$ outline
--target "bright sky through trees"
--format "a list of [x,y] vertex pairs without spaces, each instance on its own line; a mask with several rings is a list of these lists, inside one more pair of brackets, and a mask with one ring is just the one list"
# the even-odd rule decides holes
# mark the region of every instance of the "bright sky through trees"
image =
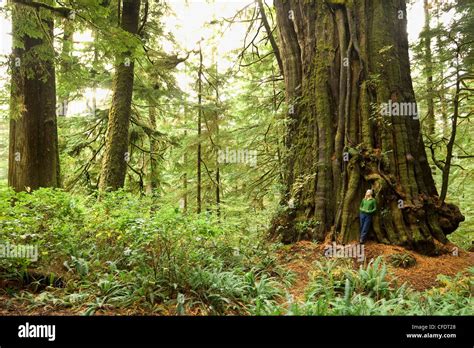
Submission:
[[[187,51],[198,50],[200,39],[209,40],[215,33],[216,25],[208,25],[212,20],[224,18],[231,19],[237,11],[250,4],[248,10],[252,10],[251,0],[246,1],[220,0],[211,1],[197,0],[172,0],[167,2],[175,15],[164,17],[165,29],[174,36],[180,49]],[[230,27],[227,22],[224,27],[224,32],[216,38],[219,67],[224,70],[233,66],[236,60],[230,52],[243,46],[244,36],[249,23],[235,23]],[[408,7],[408,31],[410,43],[418,39],[419,34],[422,29],[424,21],[423,1],[419,0]],[[4,63],[11,52],[11,22],[0,15],[0,54]],[[70,114],[81,113],[86,110],[86,100],[92,97],[92,90],[84,91],[85,100],[72,101],[69,106]],[[194,82],[194,77],[184,75],[184,70],[181,66],[178,78],[179,86],[184,90],[188,90],[189,84]],[[111,96],[110,91],[98,89],[95,94],[99,104],[108,102]],[[90,33],[75,33],[74,38],[75,43],[92,40]],[[162,42],[163,46],[170,52],[173,48],[169,42]],[[211,53],[204,57],[206,64],[212,59]],[[6,66],[0,66],[0,73],[5,74]],[[0,108],[7,109],[8,105],[3,104]],[[1,86],[8,81],[0,81]],[[444,18],[445,22],[450,18]]]

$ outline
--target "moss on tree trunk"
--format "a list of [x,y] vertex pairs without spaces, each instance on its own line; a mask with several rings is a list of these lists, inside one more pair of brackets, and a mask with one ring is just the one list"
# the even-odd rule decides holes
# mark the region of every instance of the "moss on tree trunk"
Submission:
[[[103,160],[99,186],[101,190],[111,189],[116,190],[124,186],[126,171],[130,155],[128,151],[129,139],[129,126],[131,114],[131,106],[133,90],[134,74],[134,65],[133,58],[126,56],[118,57],[116,67],[113,91],[112,105],[109,112],[108,128],[107,133],[105,151]],[[138,29],[140,6],[140,0],[123,0],[123,6],[121,20],[121,28],[126,31],[132,34],[136,34]]]
[[[12,73],[10,111],[9,158],[8,182],[16,191],[33,190],[42,187],[58,187],[60,183],[58,143],[56,111],[56,94],[53,39],[53,16],[45,11],[38,12],[31,8],[20,5],[14,5],[12,10],[13,48],[11,66]],[[23,29],[28,26],[31,31],[35,30],[41,34],[33,38]]]
[[359,239],[359,203],[368,187],[374,189],[378,205],[370,237],[380,242],[402,245],[430,254],[439,253],[441,244],[447,242],[446,235],[454,231],[464,218],[457,207],[451,204],[440,204],[423,145],[418,117],[415,113],[399,116],[381,114],[381,107],[390,103],[415,103],[410,71],[406,25],[406,8],[404,0],[302,1],[275,0],[275,4],[289,111],[286,144],[287,153],[285,167],[286,187],[282,202],[284,209],[274,219],[271,233],[285,242],[292,242],[302,239],[323,240],[329,236],[343,243]]

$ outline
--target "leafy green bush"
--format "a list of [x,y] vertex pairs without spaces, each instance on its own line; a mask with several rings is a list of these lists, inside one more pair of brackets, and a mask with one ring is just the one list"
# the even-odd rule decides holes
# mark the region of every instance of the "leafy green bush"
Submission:
[[[52,303],[57,306],[85,306],[87,315],[97,310],[136,305],[159,311],[163,309],[159,305],[175,308],[176,313],[195,311],[205,314],[248,313],[247,306],[254,303],[275,301],[282,293],[280,284],[287,282],[287,273],[277,266],[267,243],[254,243],[263,239],[256,231],[243,233],[236,224],[226,224],[225,218],[220,224],[213,216],[188,216],[170,207],[157,207],[151,198],[140,197],[121,191],[101,194],[98,200],[95,196],[72,196],[60,190],[42,189],[29,194],[25,193],[16,194],[9,190],[1,191],[2,214],[0,218],[1,238],[17,244],[28,236],[28,243],[39,245],[40,255],[38,262],[26,262],[22,269],[33,268],[47,272],[52,264],[58,267],[67,281],[64,289],[50,289],[52,297],[41,294],[35,301]],[[19,264],[2,264],[5,273],[16,274]]]
[[[473,311],[470,289],[473,285],[472,278],[460,273],[455,277],[440,276],[439,280],[443,286],[422,292],[413,291],[405,285],[397,286],[394,280],[387,280],[387,269],[382,258],[378,258],[370,261],[366,267],[362,267],[357,271],[353,270],[349,261],[342,259],[324,260],[316,262],[311,280],[308,286],[304,302],[294,302],[290,297],[285,304],[271,304],[254,313],[265,315],[472,315]],[[470,273],[474,273],[471,268]]]
[[390,255],[389,259],[391,264],[392,265],[396,267],[408,268],[415,265],[416,264],[416,260],[411,254],[407,253],[398,253],[400,254],[396,254]]
[[151,197],[141,197],[122,191],[88,195],[72,195],[61,190],[41,189],[30,193],[18,193],[0,186],[0,243],[38,245],[39,260],[0,258],[0,275],[3,279],[23,281],[29,278],[37,282],[39,293],[9,288],[3,290],[30,304],[30,308],[49,306],[53,308],[68,308],[82,314],[91,315],[100,310],[113,311],[119,309],[140,311],[159,314],[190,314],[317,315],[414,315],[434,314],[463,315],[473,314],[471,301],[472,275],[461,274],[452,278],[439,276],[440,287],[423,292],[416,292],[403,285],[398,287],[381,257],[370,261],[368,265],[355,270],[350,259],[324,259],[314,263],[303,301],[294,300],[290,294],[294,275],[279,265],[276,249],[279,245],[266,242],[263,234],[266,230],[261,216],[248,214],[242,221],[222,215],[219,222],[214,215],[188,215],[168,205],[160,205]]

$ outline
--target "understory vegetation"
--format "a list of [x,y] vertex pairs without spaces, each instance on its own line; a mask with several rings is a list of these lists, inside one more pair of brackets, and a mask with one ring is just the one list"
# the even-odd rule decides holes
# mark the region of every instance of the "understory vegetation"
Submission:
[[81,196],[54,189],[41,189],[31,193],[16,193],[3,186],[0,195],[0,239],[13,245],[38,244],[38,261],[4,258],[0,260],[2,288],[0,296],[10,297],[4,308],[20,303],[33,312],[40,308],[86,315],[127,309],[129,313],[188,315],[222,315],[226,314],[283,315],[474,315],[471,295],[473,268],[454,277],[439,276],[439,286],[420,292],[400,283],[390,272],[389,263],[380,257],[366,262],[357,270],[349,259],[323,259],[310,265],[310,278],[303,298],[295,298],[290,292],[295,283],[295,274],[279,263],[278,253],[286,248],[280,244],[267,241],[265,237],[269,216],[255,213],[242,216],[223,216],[219,221],[215,215],[184,214],[177,206],[161,205],[150,197],[142,197],[122,191]]
[[[0,103],[0,315],[473,315],[474,271],[474,128],[474,1],[332,0],[153,1],[143,0],[9,0],[1,5]],[[363,255],[337,255],[321,252],[327,245],[361,251]],[[35,255],[19,255],[21,246]]]

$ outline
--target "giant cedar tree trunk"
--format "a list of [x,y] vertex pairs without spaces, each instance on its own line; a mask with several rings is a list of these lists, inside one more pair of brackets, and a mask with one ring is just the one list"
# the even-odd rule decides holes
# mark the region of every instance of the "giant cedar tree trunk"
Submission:
[[[22,5],[14,5],[12,13],[13,43],[10,113],[9,156],[8,182],[16,191],[33,190],[42,187],[56,187],[60,186],[58,143],[56,111],[56,97],[53,38],[53,28],[54,24],[52,16],[45,11],[37,11]],[[26,26],[40,35],[31,38],[24,30]]]
[[285,210],[275,217],[271,233],[286,242],[307,239],[323,240],[330,236],[343,243],[359,239],[358,207],[367,188],[374,188],[378,205],[370,237],[380,242],[406,246],[427,253],[437,253],[440,245],[447,242],[446,235],[454,231],[464,219],[456,205],[440,204],[424,148],[417,117],[393,116],[382,116],[379,109],[382,103],[415,102],[410,72],[406,26],[406,8],[404,0],[302,1],[275,0],[286,89],[287,102],[289,106],[287,135],[285,141],[287,152],[285,168],[286,177]]
[[[129,127],[133,89],[134,73],[134,65],[133,60],[125,58],[119,59],[116,68],[116,73],[114,81],[112,104],[109,115],[108,127],[106,141],[106,146],[103,160],[99,186],[101,190],[111,189],[114,190],[123,187],[127,168],[129,137]],[[129,33],[136,34],[138,29],[140,6],[140,0],[123,0],[123,6],[121,20],[121,28]]]

